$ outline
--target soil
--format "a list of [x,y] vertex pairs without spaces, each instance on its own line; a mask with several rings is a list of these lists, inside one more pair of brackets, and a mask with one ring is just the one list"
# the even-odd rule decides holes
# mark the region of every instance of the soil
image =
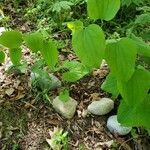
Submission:
[[[116,114],[116,109],[107,115],[103,116],[93,116],[86,113],[87,106],[93,101],[103,97],[109,97],[111,96],[100,89],[100,86],[108,73],[107,64],[100,69],[92,71],[94,72],[90,75],[85,77],[79,81],[71,84],[67,84],[67,86],[70,90],[70,96],[78,101],[78,105],[77,110],[75,116],[71,120],[67,120],[58,114],[52,107],[50,103],[44,102],[46,101],[39,96],[37,99],[38,91],[32,89],[30,85],[30,67],[33,62],[32,58],[33,58],[28,49],[24,47],[24,59],[28,61],[28,71],[24,74],[16,74],[16,72],[12,72],[8,74],[5,70],[10,62],[8,57],[6,63],[0,66],[0,119],[1,126],[0,127],[0,149],[4,150],[11,149],[17,145],[21,150],[39,150],[50,149],[46,141],[47,138],[50,138],[49,130],[53,131],[55,127],[62,128],[63,130],[68,132],[69,138],[69,150],[73,150],[84,149],[90,150],[97,149],[97,150],[104,149],[134,149],[140,145],[143,146],[138,140],[138,139],[131,138],[131,135],[124,136],[120,137],[116,135],[111,134],[106,127],[106,123],[107,119],[110,115]],[[55,98],[59,93],[59,89],[52,91],[48,94],[51,99]],[[61,73],[56,72],[56,75],[60,78]],[[142,134],[139,128],[138,133]],[[146,142],[148,142],[148,137],[146,137]],[[143,150],[147,149],[145,146]],[[116,106],[117,109],[117,103]]]

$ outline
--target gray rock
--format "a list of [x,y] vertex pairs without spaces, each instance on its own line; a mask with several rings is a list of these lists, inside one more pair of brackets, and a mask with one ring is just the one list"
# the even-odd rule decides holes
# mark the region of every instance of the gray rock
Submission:
[[107,128],[111,131],[109,132],[114,133],[120,135],[126,135],[131,131],[132,127],[127,127],[123,126],[119,123],[117,119],[117,115],[116,115],[109,117],[107,123]]
[[114,107],[114,101],[108,98],[103,98],[98,101],[93,101],[88,107],[88,112],[89,112],[95,115],[104,115],[110,112]]
[[77,104],[78,104],[76,100],[75,100],[70,97],[70,99],[69,100],[65,102],[60,100],[58,95],[53,101],[53,103],[52,104],[54,109],[63,116],[68,119],[71,119],[74,115],[76,110]]
[[51,81],[51,85],[50,90],[53,90],[58,88],[61,87],[61,81],[55,76],[51,74],[50,75]]

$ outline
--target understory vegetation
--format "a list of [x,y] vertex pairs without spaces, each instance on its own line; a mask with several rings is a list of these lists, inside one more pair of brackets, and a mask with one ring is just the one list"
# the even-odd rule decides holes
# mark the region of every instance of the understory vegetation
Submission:
[[46,150],[50,149],[57,150],[76,150],[123,149],[127,150],[134,149],[144,150],[149,149],[150,120],[149,116],[150,112],[150,0],[25,0],[4,0],[0,2],[0,107],[0,149],[5,150],[9,149],[16,150]]

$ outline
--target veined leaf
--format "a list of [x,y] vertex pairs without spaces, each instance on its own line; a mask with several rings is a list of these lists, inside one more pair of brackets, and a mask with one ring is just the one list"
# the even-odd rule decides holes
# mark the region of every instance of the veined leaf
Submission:
[[0,37],[0,44],[2,44],[2,45],[11,49],[20,47],[22,43],[23,39],[22,38],[22,34],[20,32],[16,31],[5,31],[7,32],[2,32],[2,35]]
[[133,3],[137,5],[138,5],[144,1],[145,0],[123,0],[121,1],[123,6],[126,5],[127,7]]
[[99,67],[104,56],[105,44],[105,39],[104,34],[102,30],[98,25],[93,24],[91,25],[90,25],[84,29],[80,30],[78,30],[73,34],[72,45],[73,43],[73,48],[76,54],[80,59],[82,63],[90,68],[97,68]]
[[84,76],[89,73],[89,69],[87,69],[84,65],[79,62],[75,61],[66,61],[63,66],[63,68],[65,68],[69,70],[70,71],[66,71],[68,72],[63,73],[63,78],[62,76],[63,80],[64,80],[68,82],[74,82],[80,79]]
[[117,80],[115,76],[113,76],[110,72],[106,79],[101,86],[101,89],[112,94],[112,96],[117,97],[119,93],[119,91],[117,85]]
[[5,58],[5,53],[4,52],[0,50],[0,64],[4,62]]
[[150,89],[150,72],[146,70],[142,67],[143,68],[138,67],[135,71],[133,75],[130,80],[126,83],[124,83],[118,82],[118,86],[121,94],[123,98],[126,103],[131,105],[134,106],[135,106],[142,102],[145,98],[147,94],[149,89]]
[[150,57],[150,46],[143,41],[143,40],[138,37],[137,37],[133,34],[132,33],[131,37],[135,42],[138,48],[138,50],[137,48],[138,54],[139,54],[146,57]]
[[150,72],[144,69],[145,68],[138,67],[130,80],[125,84],[119,84],[119,88],[123,98],[123,101],[122,101],[118,111],[118,118],[119,122],[125,125],[130,126],[143,126],[147,128],[150,128],[150,116],[149,118],[150,110],[150,93],[148,96],[148,92],[150,88]]
[[41,53],[44,59],[48,66],[52,69],[56,64],[58,60],[58,52],[56,47],[53,41],[49,40],[47,43],[47,41],[43,41],[43,44],[40,50]]
[[117,79],[125,82],[129,80],[134,72],[135,68],[135,63],[136,59],[137,49],[136,44],[131,39],[127,38],[124,38],[119,41],[114,43],[111,43],[107,44],[106,53],[106,60],[110,67],[112,73]]
[[91,19],[102,19],[108,21],[114,18],[120,7],[120,0],[88,0],[87,5],[88,14]]
[[67,26],[72,32],[73,33],[78,30],[83,29],[84,25],[83,27],[83,22],[79,21],[81,20],[77,20],[73,22],[69,22],[67,25]]
[[24,39],[29,49],[30,49],[34,52],[40,51],[42,47],[44,39],[43,38],[41,34],[41,33],[36,32],[34,33],[26,34],[24,37]]
[[63,10],[70,10],[72,5],[74,4],[72,2],[64,1],[59,1],[61,2],[57,1],[59,2],[54,3],[52,7],[53,8],[52,11],[55,12],[60,13],[62,9]]
[[118,121],[122,124],[126,125],[127,126],[132,126],[132,127],[136,126],[140,127],[142,126],[148,129],[150,129],[150,116],[149,118],[150,110],[150,93],[148,96],[148,93],[144,100],[140,103],[136,102],[139,104],[137,105],[136,106],[125,103],[124,99],[119,106],[118,115]]
[[150,13],[144,13],[146,14],[139,15],[135,21],[135,24],[140,24],[141,25],[146,23],[150,23]]
[[65,89],[59,93],[59,99],[64,102],[68,101],[70,99],[69,95],[69,91],[66,89]]
[[9,49],[9,53],[10,57],[11,60],[14,65],[19,65],[21,60],[22,55],[21,48],[12,48],[14,49]]

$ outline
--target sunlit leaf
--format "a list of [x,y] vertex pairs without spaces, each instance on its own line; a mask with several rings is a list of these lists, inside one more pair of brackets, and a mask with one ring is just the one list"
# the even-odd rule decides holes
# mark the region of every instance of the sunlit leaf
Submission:
[[83,27],[83,22],[80,21],[80,20],[76,20],[78,21],[70,22],[68,23],[67,26],[73,33],[78,30],[83,29],[84,25]]
[[73,48],[76,54],[84,65],[88,66],[90,68],[97,68],[99,67],[104,56],[105,46],[105,39],[104,34],[102,30],[98,25],[93,24],[91,25],[90,25],[84,29],[80,30],[78,30],[73,34],[72,45],[73,43]]
[[12,48],[14,49],[9,49],[9,55],[11,60],[14,65],[19,65],[21,60],[22,54],[21,48]]
[[46,63],[51,69],[54,68],[54,67],[58,61],[58,53],[55,43],[53,41],[49,40],[47,43],[47,41],[43,41],[43,44],[41,49],[40,50],[41,53]]
[[11,48],[11,49],[20,47],[22,43],[23,39],[22,38],[22,34],[20,32],[16,31],[6,31],[5,33],[4,31],[0,37],[0,44],[6,47]]
[[137,52],[137,48],[135,42],[128,38],[124,38],[119,41],[112,43],[107,44],[106,53],[106,60],[108,64],[110,67],[112,74],[119,80],[124,81],[128,81],[131,77],[134,72],[135,66],[136,56]]
[[87,4],[88,14],[91,19],[102,19],[108,21],[114,18],[120,7],[120,0],[88,0]]
[[40,51],[41,48],[43,44],[44,39],[43,38],[41,34],[41,33],[36,32],[34,33],[26,34],[24,37],[24,39],[26,43],[26,44],[28,47],[30,49],[34,52]]
[[80,63],[76,61],[70,61],[72,62],[66,61],[63,66],[63,68],[68,69],[68,71],[64,73],[63,74],[63,78],[62,76],[63,80],[64,80],[68,82],[74,82],[80,79],[85,76],[85,75],[89,73],[89,69],[88,69],[83,65]]
[[117,97],[119,93],[119,91],[117,85],[117,81],[116,77],[115,77],[110,73],[106,78],[106,79],[101,86],[101,89],[112,94],[112,96]]
[[4,62],[5,58],[5,53],[4,52],[0,50],[0,64]]

